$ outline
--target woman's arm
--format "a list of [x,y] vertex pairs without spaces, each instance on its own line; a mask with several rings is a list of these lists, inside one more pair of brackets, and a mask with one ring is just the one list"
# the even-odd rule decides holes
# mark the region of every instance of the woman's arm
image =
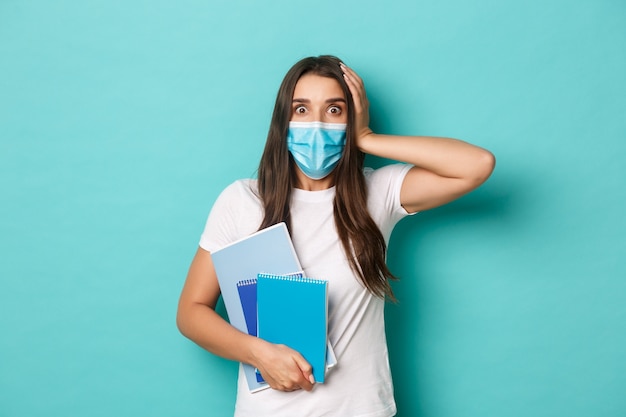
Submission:
[[489,151],[456,139],[419,136],[401,136],[374,134],[369,127],[368,102],[362,80],[354,71],[343,65],[344,75],[354,99],[357,126],[356,130],[358,145],[363,152],[381,157],[409,163],[415,166],[407,173],[401,188],[401,203],[408,212],[422,211],[445,204],[475,189],[489,177],[495,165],[495,158]]
[[362,151],[377,156],[409,163],[414,165],[405,177],[402,185],[400,197],[402,206],[409,212],[422,211],[445,204],[471,191],[479,186],[490,176],[495,164],[495,159],[491,153],[483,149],[458,140],[446,138],[379,135],[372,133],[362,137],[359,144]]
[[210,253],[199,247],[191,264],[186,281],[179,300],[177,319],[177,324],[181,333],[205,349],[221,357],[249,364],[259,369],[264,378],[272,388],[284,391],[290,391],[301,388],[307,390],[312,390],[314,380],[310,364],[296,351],[285,346],[272,344],[261,339],[241,332],[222,319],[215,311],[220,292]]

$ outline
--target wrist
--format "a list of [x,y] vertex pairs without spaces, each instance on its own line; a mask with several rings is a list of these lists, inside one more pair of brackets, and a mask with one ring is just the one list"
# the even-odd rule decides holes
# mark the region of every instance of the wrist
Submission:
[[247,346],[246,358],[245,362],[257,368],[258,368],[261,362],[270,343],[262,339],[254,336],[250,336],[250,340]]
[[375,136],[376,136],[371,129],[367,128],[358,133],[357,138],[357,145],[360,150],[365,153],[368,154],[372,153],[373,146],[376,139]]

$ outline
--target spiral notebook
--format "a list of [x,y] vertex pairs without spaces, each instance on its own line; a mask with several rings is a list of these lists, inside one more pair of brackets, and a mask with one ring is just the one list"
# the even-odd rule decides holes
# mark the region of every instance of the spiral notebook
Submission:
[[[257,278],[238,281],[237,287],[242,307],[247,329],[248,334],[255,336],[257,336]],[[303,273],[296,273],[294,274],[282,275],[286,277],[303,278]]]
[[305,278],[282,276],[260,273],[257,279],[257,306],[258,336],[269,342],[286,345],[299,352],[313,367],[313,374],[316,382],[323,383],[325,378],[326,362],[327,357],[328,285],[327,281]]
[[[250,280],[243,280],[237,283],[237,287],[239,294],[246,323],[248,334],[257,336],[258,319],[257,318],[257,279],[252,279]],[[326,362],[325,366],[327,371],[332,368],[337,364],[337,359],[331,344],[329,340],[327,344],[326,358]],[[261,383],[265,381],[262,376],[257,370],[256,376],[256,380]],[[294,278],[303,278],[303,274],[301,273],[285,275]]]

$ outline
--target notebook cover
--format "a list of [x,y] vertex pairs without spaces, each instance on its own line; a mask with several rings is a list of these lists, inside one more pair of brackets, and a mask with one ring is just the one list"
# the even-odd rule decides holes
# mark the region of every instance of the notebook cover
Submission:
[[246,323],[247,333],[254,336],[257,336],[257,285],[256,278],[252,280],[243,280],[237,283],[237,287],[243,311],[244,317]]
[[258,336],[272,343],[284,344],[299,352],[313,367],[313,374],[317,383],[324,383],[326,363],[327,333],[327,291],[328,285],[326,281],[304,278],[284,277],[266,274],[259,274],[257,281],[257,304]]

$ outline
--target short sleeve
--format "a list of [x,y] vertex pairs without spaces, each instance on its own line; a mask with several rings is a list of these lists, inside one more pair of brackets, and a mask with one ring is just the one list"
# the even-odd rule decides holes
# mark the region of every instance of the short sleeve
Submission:
[[249,180],[239,180],[225,188],[216,200],[208,216],[199,244],[202,249],[213,252],[236,240],[255,232],[260,225],[262,210],[259,200]]
[[406,164],[391,164],[375,170],[367,167],[364,172],[368,187],[368,207],[370,214],[381,230],[387,240],[390,235],[396,223],[403,218],[414,213],[408,213],[401,204],[400,193],[405,176],[412,167],[412,165]]

